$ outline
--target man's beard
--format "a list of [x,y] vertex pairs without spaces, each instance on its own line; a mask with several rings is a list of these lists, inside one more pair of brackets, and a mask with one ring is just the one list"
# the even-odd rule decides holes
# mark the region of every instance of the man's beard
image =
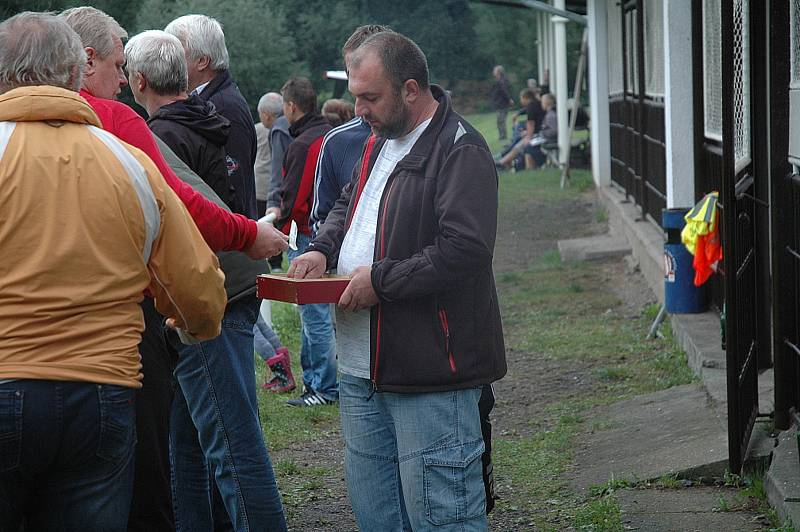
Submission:
[[394,139],[402,137],[410,132],[411,112],[403,101],[401,96],[397,93],[395,103],[387,117],[386,121],[381,123],[381,127],[373,132],[378,136],[390,139]]

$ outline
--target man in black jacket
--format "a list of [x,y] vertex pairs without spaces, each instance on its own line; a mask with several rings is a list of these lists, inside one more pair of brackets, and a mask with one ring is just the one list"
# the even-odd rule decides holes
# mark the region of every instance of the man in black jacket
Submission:
[[[297,250],[287,250],[290,262],[304,252],[312,237],[309,220],[313,199],[314,176],[324,135],[332,128],[316,110],[316,94],[310,80],[295,76],[286,82],[282,89],[284,113],[290,125],[289,132],[294,139],[286,150],[283,163],[283,178],[280,195],[280,210],[276,225],[288,234],[292,221],[298,225]],[[329,304],[308,304],[300,306],[301,326],[301,360],[305,390],[301,397],[286,401],[289,406],[310,407],[332,403],[338,400],[338,389],[334,331]]]
[[333,266],[353,277],[338,304],[343,313],[337,315],[337,334],[349,339],[349,349],[339,351],[340,401],[348,492],[360,530],[431,529],[487,530],[486,505],[480,458],[484,450],[479,411],[481,387],[502,377],[506,371],[503,337],[492,267],[497,211],[497,177],[489,149],[480,134],[451,108],[450,99],[440,87],[429,85],[427,63],[422,51],[403,35],[385,32],[370,37],[349,57],[349,88],[356,100],[356,110],[379,138],[370,138],[354,176],[305,253],[290,268],[289,275],[300,278],[318,277]]
[[[259,306],[253,290],[255,276],[266,271],[265,261],[253,261],[240,253],[220,257],[228,296],[221,332],[217,338],[192,345],[184,345],[170,332],[170,342],[180,356],[174,372],[177,381],[170,422],[170,454],[172,469],[173,504],[177,523],[189,530],[212,530],[216,520],[240,530],[286,530],[286,525],[271,463],[260,426],[254,376],[253,330]],[[230,195],[224,149],[231,123],[216,112],[213,104],[187,93],[187,68],[182,46],[176,36],[155,29],[133,37],[125,47],[130,86],[135,99],[149,113],[149,126],[189,168],[199,175],[231,208],[238,206]],[[229,522],[213,511],[210,503],[212,489],[220,494]],[[209,487],[209,477],[216,481]]]
[[186,54],[189,90],[195,93],[203,100],[212,102],[220,114],[231,122],[231,130],[226,146],[226,163],[233,195],[233,211],[244,214],[253,219],[257,217],[254,168],[257,146],[256,132],[248,105],[235,84],[228,69],[229,58],[221,25],[214,19],[205,15],[186,15],[173,20],[164,30],[176,36],[182,43]]
[[499,139],[504,141],[507,137],[507,116],[508,108],[514,103],[510,92],[510,85],[505,73],[504,67],[500,65],[496,65],[493,69],[492,73],[495,81],[490,91],[490,101],[493,108],[496,112],[497,124]]

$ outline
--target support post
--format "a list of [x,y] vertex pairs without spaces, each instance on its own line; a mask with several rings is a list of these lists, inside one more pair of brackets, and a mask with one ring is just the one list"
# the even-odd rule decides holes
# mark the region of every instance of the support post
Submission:
[[[589,40],[589,92],[591,119],[590,127],[592,171],[594,181],[597,187],[610,185],[611,167],[609,99],[608,39],[607,13],[608,9],[607,0],[589,0],[587,4]],[[618,9],[615,4],[611,4],[614,8]]]
[[[568,111],[567,101],[568,97],[568,85],[566,39],[566,18],[556,16],[551,19],[554,25],[556,74],[555,79],[556,93],[556,105],[558,124],[559,164],[563,167],[570,142],[569,136]],[[554,7],[564,9],[566,0],[555,0]]]
[[694,153],[693,70],[686,65],[687,58],[692,57],[692,4],[681,0],[665,0],[663,4],[664,63],[666,180],[667,208],[680,208],[689,207],[694,204],[694,190],[695,166]]

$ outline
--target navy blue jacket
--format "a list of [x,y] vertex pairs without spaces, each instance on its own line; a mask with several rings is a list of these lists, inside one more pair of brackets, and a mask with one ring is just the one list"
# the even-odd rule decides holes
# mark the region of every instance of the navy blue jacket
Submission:
[[320,225],[325,219],[344,188],[351,180],[353,176],[353,171],[362,154],[365,142],[371,131],[369,126],[358,116],[348,122],[328,132],[323,141],[319,160],[315,171],[314,192],[314,200],[310,218],[311,231],[315,234]]
[[248,105],[230,76],[230,72],[226,70],[217,74],[202,91],[199,95],[202,99],[213,103],[218,113],[231,122],[230,134],[225,149],[227,154],[226,161],[232,194],[231,210],[245,215],[252,219],[257,219],[257,207],[256,203],[254,165],[257,147],[257,139],[254,124]]

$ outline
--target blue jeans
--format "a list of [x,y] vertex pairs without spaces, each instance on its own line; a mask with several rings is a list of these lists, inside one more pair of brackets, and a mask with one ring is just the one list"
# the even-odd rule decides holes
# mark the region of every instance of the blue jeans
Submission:
[[258,415],[253,350],[253,329],[259,306],[254,295],[228,304],[222,322],[222,332],[217,338],[194,345],[182,345],[174,334],[169,336],[180,356],[175,372],[178,383],[172,407],[170,434],[170,450],[176,530],[205,531],[214,529],[209,478],[213,478],[234,530],[263,531],[286,531],[286,525],[282,505],[269,455],[264,442]]
[[119,386],[80,382],[33,380],[17,380],[0,385],[0,530],[17,531],[23,518],[27,519],[26,530],[46,530],[51,531],[84,530],[122,531],[126,529],[132,493],[134,460],[133,453],[136,440],[134,398],[136,389]]
[[[335,339],[330,304],[299,305],[301,321],[301,363],[303,370],[303,380],[306,388],[313,390],[328,400],[338,400],[337,369],[335,347]],[[290,261],[304,252],[310,242],[311,238],[306,235],[298,234],[297,241],[298,251],[289,250],[288,254]]]
[[481,388],[473,388],[446,392],[402,394],[384,392],[373,394],[370,380],[342,374],[340,378],[340,407],[343,435],[345,442],[345,470],[349,497],[359,528],[363,532],[412,530],[416,532],[429,530],[446,531],[484,531],[488,529],[481,457],[484,447],[478,407]]
[[276,349],[282,347],[282,343],[275,332],[259,313],[256,323],[253,330],[254,336],[254,350],[264,362],[276,354]]

